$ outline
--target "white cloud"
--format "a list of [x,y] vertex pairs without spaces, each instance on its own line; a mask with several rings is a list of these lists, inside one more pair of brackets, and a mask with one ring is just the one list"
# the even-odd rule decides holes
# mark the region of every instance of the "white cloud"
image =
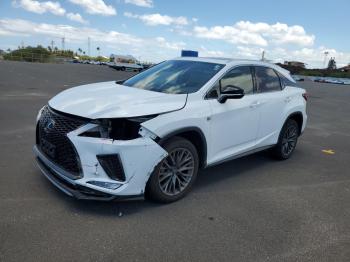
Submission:
[[67,13],[66,16],[69,20],[81,23],[82,24],[88,24],[88,21],[84,19],[83,18],[79,13]]
[[350,63],[350,53],[346,53],[338,51],[332,48],[327,48],[322,46],[318,48],[305,48],[291,52],[288,52],[287,55],[288,55],[296,60],[298,59],[302,61],[306,61],[311,67],[322,67],[327,66],[324,64],[325,60],[325,54],[324,54],[327,50],[328,54],[326,62],[326,64],[331,57],[335,57],[336,62],[338,67],[344,66]]
[[116,9],[112,6],[110,5],[106,5],[106,3],[102,0],[68,0],[72,3],[81,6],[87,13],[92,14],[96,14],[106,16],[112,16],[117,14],[117,13]]
[[200,38],[202,38],[224,40],[231,43],[236,44],[250,44],[254,45],[267,46],[267,41],[261,36],[257,34],[252,33],[245,31],[241,31],[234,27],[230,26],[215,26],[210,28],[199,26],[194,26],[194,35]]
[[179,50],[183,49],[186,45],[186,43],[182,42],[169,42],[163,37],[157,37],[156,40],[159,46],[162,47],[169,48],[167,49]]
[[157,13],[155,14],[151,14],[139,15],[128,12],[124,12],[124,16],[131,18],[135,18],[138,19],[142,21],[147,25],[151,26],[162,25],[176,25],[181,26],[189,24],[187,18],[182,16],[178,17],[173,17],[166,15],[162,15]]
[[141,38],[136,36],[115,31],[103,31],[95,28],[83,27],[78,27],[67,25],[59,25],[43,23],[37,23],[26,20],[18,19],[0,19],[0,35],[11,36],[36,37],[40,35],[50,37],[50,39],[60,38],[65,35],[66,43],[81,45],[85,47],[89,36],[91,39],[92,43],[97,42],[124,54],[131,53],[136,56],[141,56],[145,59],[151,61],[158,61],[179,55],[181,50],[186,44],[183,42],[168,42],[164,37],[148,38]]
[[37,1],[33,0],[22,0],[16,1],[16,0],[12,2],[14,7],[20,7],[30,12],[33,12],[38,14],[42,14],[48,12],[49,12],[55,15],[63,16],[66,12],[67,11],[63,8],[62,8],[59,2],[46,1],[42,2]]
[[241,58],[257,59],[261,58],[262,53],[264,50],[263,48],[259,47],[240,46],[239,46],[237,46],[237,50],[236,55]]
[[204,57],[226,57],[229,56],[222,51],[218,50],[209,50],[205,47],[203,46],[201,46],[199,50],[199,56]]
[[137,6],[146,7],[150,8],[153,7],[153,0],[125,0],[125,3],[132,4]]
[[129,45],[142,42],[140,38],[128,34],[120,33],[116,31],[102,31],[98,29],[85,27],[74,27],[74,26],[58,24],[37,23],[26,20],[18,19],[0,19],[0,29],[3,33],[19,35],[24,35],[22,36],[30,35],[32,36],[41,35],[60,38],[64,35],[67,41],[74,42],[86,42],[88,37],[95,39],[101,42],[112,43],[116,43],[120,44]]
[[[314,48],[288,49],[280,47],[277,47],[265,50],[265,58],[274,62],[280,62],[282,63],[289,60],[305,62],[309,68],[323,68],[325,65],[325,57],[324,52],[326,51],[329,53],[326,62],[327,64],[329,57],[335,57],[338,67],[347,65],[350,61],[350,53],[341,52],[331,48],[327,48],[320,46],[322,47]],[[236,50],[233,55],[239,58],[260,59],[264,48],[251,46],[238,46]]]
[[254,23],[247,21],[240,21],[231,26],[215,26],[211,27],[195,26],[193,31],[195,35],[200,38],[215,39],[224,40],[230,43],[237,44],[263,46],[267,46],[271,44],[280,44],[306,46],[312,46],[314,42],[315,36],[313,35],[309,35],[305,32],[304,28],[298,25],[291,26],[281,23],[272,24],[262,23]]
[[84,24],[88,24],[88,20],[87,22],[79,13],[66,13],[66,10],[62,7],[61,6],[59,2],[55,2],[49,1],[42,2],[31,0],[21,0],[19,1],[13,1],[13,6],[16,7],[20,7],[30,12],[41,14],[48,12],[52,13],[52,14],[61,16],[66,15],[67,18],[72,21],[78,22]]

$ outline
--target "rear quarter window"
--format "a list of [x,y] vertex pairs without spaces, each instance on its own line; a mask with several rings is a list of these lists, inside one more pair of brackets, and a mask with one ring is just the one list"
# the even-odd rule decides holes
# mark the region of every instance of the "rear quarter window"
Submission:
[[298,87],[296,83],[293,82],[280,73],[278,73],[279,76],[281,81],[282,87],[283,88],[287,86]]

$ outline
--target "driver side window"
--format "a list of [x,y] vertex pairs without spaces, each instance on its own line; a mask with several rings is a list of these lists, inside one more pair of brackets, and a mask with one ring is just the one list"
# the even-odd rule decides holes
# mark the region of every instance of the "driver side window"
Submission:
[[249,94],[253,93],[254,87],[252,74],[251,69],[251,67],[247,66],[241,66],[243,67],[238,67],[233,69],[230,71],[218,81],[209,93],[208,92],[207,98],[217,98],[220,92],[220,80],[221,82],[221,90],[224,91],[228,91],[229,88],[230,90],[230,86],[233,86],[238,87],[244,90],[245,94]]
[[221,80],[221,90],[224,91],[229,91],[230,87],[231,86],[238,87],[244,90],[245,94],[249,94],[253,93],[253,80],[252,76],[251,69],[248,65],[243,67],[239,67],[235,68],[225,75]]

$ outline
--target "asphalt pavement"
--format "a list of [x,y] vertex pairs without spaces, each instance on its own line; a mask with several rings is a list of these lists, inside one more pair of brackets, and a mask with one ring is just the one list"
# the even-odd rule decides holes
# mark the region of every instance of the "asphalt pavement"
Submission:
[[292,158],[286,161],[275,161],[265,152],[232,161],[201,171],[192,192],[182,200],[168,205],[156,204],[148,201],[112,202],[78,201],[67,196],[58,190],[45,179],[35,165],[32,150],[35,138],[35,118],[38,110],[53,96],[64,89],[86,83],[124,79],[133,73],[120,72],[104,66],[73,64],[40,64],[0,61],[0,261],[319,261],[350,261],[350,86],[315,83],[308,81],[299,83],[309,92],[308,112],[309,122]]

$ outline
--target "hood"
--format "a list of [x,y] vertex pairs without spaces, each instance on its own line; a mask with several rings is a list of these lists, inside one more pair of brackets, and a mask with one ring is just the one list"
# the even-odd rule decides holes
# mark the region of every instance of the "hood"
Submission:
[[187,94],[168,94],[119,85],[113,82],[107,82],[84,85],[65,90],[54,97],[49,102],[50,107],[62,112],[92,119],[103,118],[112,118],[133,117],[158,114],[181,109],[185,106]]

